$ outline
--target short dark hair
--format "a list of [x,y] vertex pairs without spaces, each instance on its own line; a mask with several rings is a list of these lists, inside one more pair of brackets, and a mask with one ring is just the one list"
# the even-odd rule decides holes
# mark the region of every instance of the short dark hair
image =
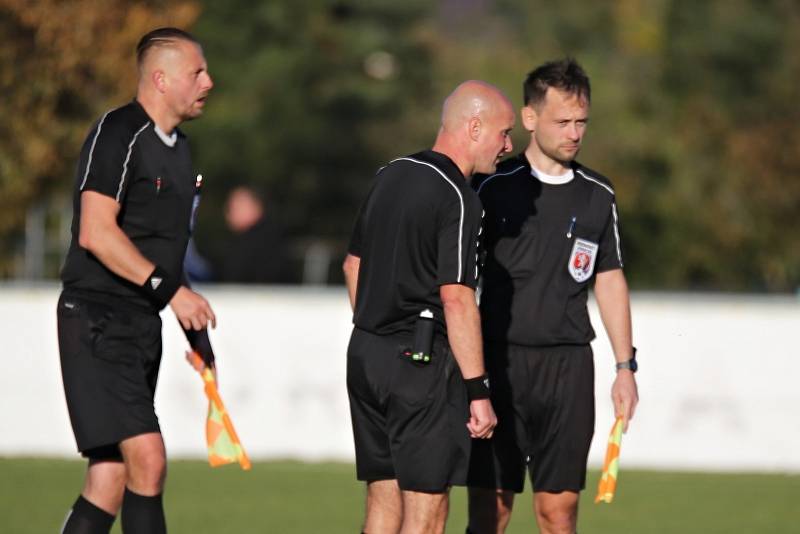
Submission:
[[586,99],[587,103],[591,101],[591,91],[589,79],[582,67],[572,58],[566,58],[559,60],[551,61],[543,64],[529,73],[523,85],[524,105],[538,106],[543,102],[548,88],[553,88]]
[[142,37],[137,45],[136,50],[137,65],[141,66],[147,54],[152,48],[172,44],[177,40],[183,40],[199,44],[196,38],[186,31],[172,27],[162,27],[149,32]]

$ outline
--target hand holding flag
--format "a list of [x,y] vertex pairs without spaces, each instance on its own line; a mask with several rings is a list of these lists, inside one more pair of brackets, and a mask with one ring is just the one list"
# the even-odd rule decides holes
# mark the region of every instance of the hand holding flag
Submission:
[[204,382],[204,389],[209,402],[206,431],[209,461],[210,465],[214,467],[238,461],[243,470],[251,469],[251,463],[244,450],[234,429],[233,425],[217,390],[215,373],[213,369],[207,366],[199,354],[193,351],[186,354],[187,360],[201,376]]
[[604,502],[610,504],[613,500],[615,492],[619,466],[619,458],[623,428],[623,417],[621,416],[616,419],[609,436],[607,449],[601,477],[598,487],[598,493],[595,499],[595,503]]

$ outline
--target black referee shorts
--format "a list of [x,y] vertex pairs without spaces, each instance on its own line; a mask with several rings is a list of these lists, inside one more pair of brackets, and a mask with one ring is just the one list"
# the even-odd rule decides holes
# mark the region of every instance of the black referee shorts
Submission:
[[587,460],[594,429],[595,414],[593,357],[590,345],[545,347],[530,347],[493,343],[486,343],[485,356],[492,387],[492,403],[499,421],[491,440],[473,440],[469,474],[469,486],[510,490],[519,493],[523,491],[526,465],[530,474],[533,490],[550,492],[571,491],[578,492],[585,488]]
[[65,289],[59,300],[57,310],[58,334],[62,375],[68,409],[78,449],[84,456],[96,459],[119,458],[118,443],[127,438],[144,433],[160,431],[153,403],[161,356],[161,320],[157,314],[124,309],[112,304],[113,300],[102,302],[71,293]]
[[430,364],[417,363],[401,353],[410,346],[411,338],[379,336],[354,328],[349,345],[347,364],[347,383],[355,442],[357,478],[367,482],[396,479],[401,490],[435,493],[444,492],[450,485],[465,485],[470,440],[466,425],[469,415],[466,392],[460,372],[445,340],[437,336]]

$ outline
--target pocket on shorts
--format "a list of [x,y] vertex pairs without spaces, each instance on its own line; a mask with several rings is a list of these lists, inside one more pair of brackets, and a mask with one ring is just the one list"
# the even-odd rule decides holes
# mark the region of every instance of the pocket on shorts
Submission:
[[57,315],[59,319],[66,318],[79,317],[82,308],[82,304],[79,300],[62,294],[58,300]]
[[100,359],[114,363],[130,365],[137,360],[139,352],[138,345],[139,341],[138,336],[134,328],[129,314],[98,303],[92,303],[87,307],[88,325],[88,333],[93,356]]
[[437,389],[446,387],[446,381],[442,374],[442,370],[445,364],[446,352],[435,346],[429,363],[423,363],[415,361],[409,356],[405,354],[406,348],[398,349],[394,363],[395,367],[391,382],[391,394],[394,399],[407,405],[419,405],[427,403],[436,397]]
[[82,317],[84,310],[83,304],[80,300],[67,296],[62,293],[57,304],[57,317],[59,348],[62,356],[66,355],[73,357],[79,352],[82,345],[86,340]]

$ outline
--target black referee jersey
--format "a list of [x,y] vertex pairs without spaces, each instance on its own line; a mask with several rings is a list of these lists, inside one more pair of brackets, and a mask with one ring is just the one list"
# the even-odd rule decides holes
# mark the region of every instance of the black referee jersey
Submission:
[[531,346],[589,343],[596,336],[589,319],[587,306],[588,288],[597,273],[623,267],[617,210],[614,191],[608,179],[576,162],[572,163],[572,171],[560,180],[537,176],[523,153],[500,164],[495,174],[477,178],[474,184],[486,212],[486,256],[480,301],[484,337],[488,340]]
[[94,191],[115,199],[121,206],[118,218],[118,225],[143,255],[175,277],[181,277],[183,261],[190,232],[189,224],[196,184],[187,138],[176,128],[170,137],[159,129],[136,100],[124,106],[107,112],[91,130],[82,148],[76,175],[71,243],[61,274],[64,288],[95,292],[121,297],[128,303],[152,310],[158,309],[143,293],[139,287],[111,272],[91,252],[79,246],[81,192]]
[[469,185],[457,166],[445,155],[429,150],[394,160],[379,171],[369,194],[361,208],[349,246],[349,253],[360,258],[354,321],[356,327],[380,335],[412,332],[417,315],[426,308],[434,313],[440,332],[444,332],[443,307],[438,288],[446,284],[462,284],[475,289],[478,278],[478,241],[481,228],[482,210],[479,198]]

